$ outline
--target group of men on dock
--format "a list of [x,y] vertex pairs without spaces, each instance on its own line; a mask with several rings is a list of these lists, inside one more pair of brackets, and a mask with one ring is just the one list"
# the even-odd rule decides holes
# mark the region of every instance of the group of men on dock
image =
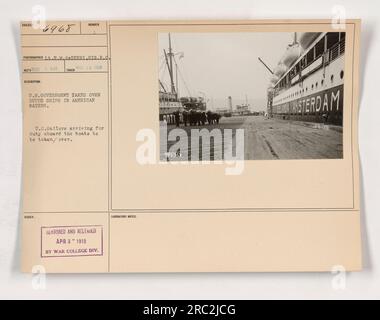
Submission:
[[[218,124],[221,117],[221,115],[217,113],[211,111],[189,110],[188,110],[181,111],[177,111],[173,113],[175,122],[175,124],[178,128],[182,123],[185,126],[189,125],[190,126],[197,126],[209,124]],[[171,123],[171,121],[168,122]]]

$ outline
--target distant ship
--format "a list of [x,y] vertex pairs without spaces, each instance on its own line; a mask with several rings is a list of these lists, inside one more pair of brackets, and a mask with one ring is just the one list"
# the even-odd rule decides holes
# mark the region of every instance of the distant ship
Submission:
[[289,45],[283,57],[273,72],[268,90],[267,112],[269,117],[274,117],[284,119],[329,123],[341,126],[343,121],[344,62],[345,44],[345,32],[308,33],[295,33],[293,43]]

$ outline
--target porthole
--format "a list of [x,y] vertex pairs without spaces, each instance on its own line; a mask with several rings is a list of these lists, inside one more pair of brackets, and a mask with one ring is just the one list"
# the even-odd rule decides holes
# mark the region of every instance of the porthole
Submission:
[[324,84],[324,80],[322,78],[321,83],[322,87]]
[[316,82],[315,86],[317,89],[318,85],[318,82]]
[[314,84],[312,84],[311,88],[313,91],[314,87]]
[[331,75],[330,79],[332,83],[334,80],[334,75]]
[[344,72],[342,69],[340,73],[340,77],[342,80],[344,76]]

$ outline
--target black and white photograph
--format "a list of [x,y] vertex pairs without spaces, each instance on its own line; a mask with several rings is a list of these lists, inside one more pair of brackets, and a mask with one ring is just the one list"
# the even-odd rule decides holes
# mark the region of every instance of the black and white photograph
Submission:
[[345,32],[242,32],[216,33],[159,33],[158,57],[160,142],[160,161],[225,160],[232,156],[242,160],[310,159],[343,159],[343,124]]

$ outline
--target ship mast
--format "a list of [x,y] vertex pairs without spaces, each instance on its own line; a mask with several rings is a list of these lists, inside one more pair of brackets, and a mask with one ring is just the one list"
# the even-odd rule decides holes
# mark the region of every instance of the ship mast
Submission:
[[171,84],[171,92],[174,94],[176,94],[176,90],[174,82],[173,67],[173,55],[171,43],[171,37],[170,33],[168,33],[169,47],[169,53],[168,51],[169,59],[169,63],[170,69],[169,69]]

